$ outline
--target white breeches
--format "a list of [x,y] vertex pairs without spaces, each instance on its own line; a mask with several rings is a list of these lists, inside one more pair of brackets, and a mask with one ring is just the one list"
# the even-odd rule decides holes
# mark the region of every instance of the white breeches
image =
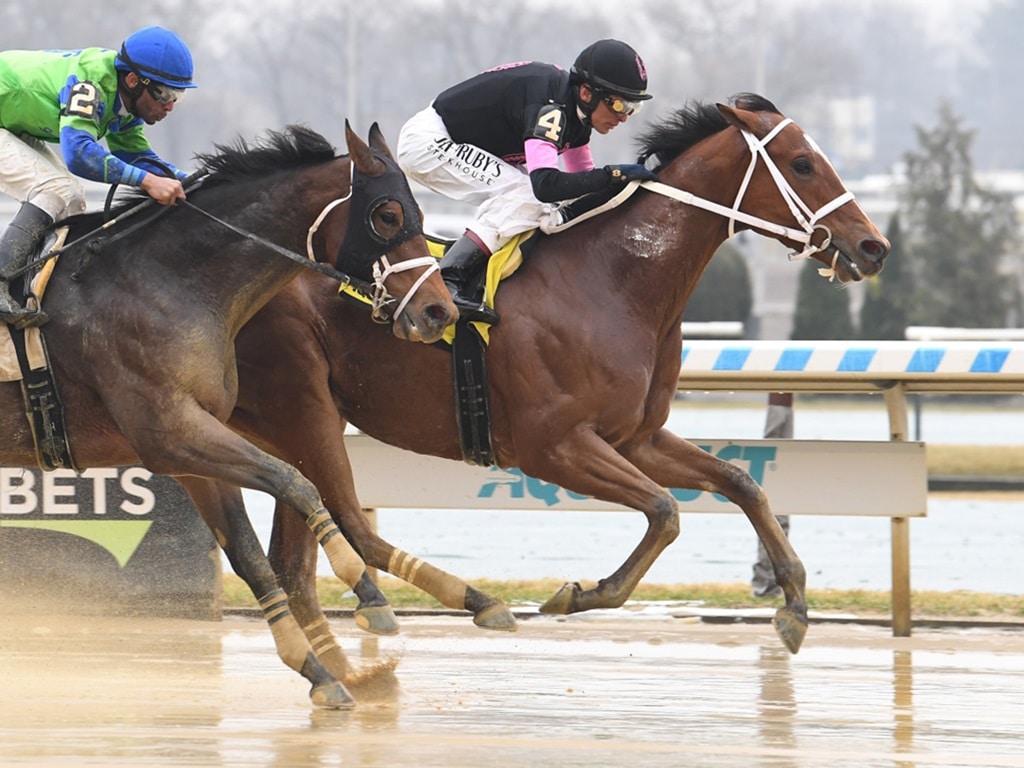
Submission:
[[522,169],[472,145],[456,143],[450,136],[441,118],[432,107],[427,107],[408,120],[401,130],[397,151],[397,161],[407,176],[439,194],[478,206],[471,229],[493,253],[516,235],[539,227],[545,229],[556,227],[561,221],[557,205],[540,202],[534,195],[529,177]]

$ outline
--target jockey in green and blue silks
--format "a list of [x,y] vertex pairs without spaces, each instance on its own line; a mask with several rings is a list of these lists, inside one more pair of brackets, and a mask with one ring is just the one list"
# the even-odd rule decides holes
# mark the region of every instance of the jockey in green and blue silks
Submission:
[[[74,50],[0,51],[0,190],[23,204],[0,240],[0,319],[22,327],[45,323],[45,314],[20,307],[10,296],[7,279],[24,265],[51,222],[85,211],[85,192],[79,178],[140,187],[160,204],[171,204],[185,195],[180,181],[186,174],[160,158],[152,149],[144,133],[144,126],[155,124],[171,113],[188,89],[194,88],[192,54],[178,35],[161,27],[145,27],[128,36],[118,51],[101,48]],[[59,145],[59,154],[50,149],[51,144]],[[166,177],[164,167],[176,175]]]

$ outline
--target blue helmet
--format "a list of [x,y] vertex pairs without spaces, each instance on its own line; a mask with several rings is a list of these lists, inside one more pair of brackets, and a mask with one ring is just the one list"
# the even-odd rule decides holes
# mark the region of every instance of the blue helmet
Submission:
[[193,81],[193,60],[189,48],[176,33],[158,26],[149,26],[134,32],[125,39],[115,59],[115,67],[121,71],[132,71],[145,82],[151,80],[175,89],[185,89],[197,87]]

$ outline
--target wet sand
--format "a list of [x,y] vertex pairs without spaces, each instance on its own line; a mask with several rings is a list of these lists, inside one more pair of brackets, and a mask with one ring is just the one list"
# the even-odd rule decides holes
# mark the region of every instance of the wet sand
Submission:
[[463,617],[402,617],[402,634],[385,639],[359,634],[348,619],[332,619],[332,625],[356,666],[397,658],[397,689],[348,713],[312,709],[306,683],[277,659],[269,631],[262,622],[233,616],[219,622],[174,620],[4,616],[0,655],[0,765],[195,766],[765,766],[793,768],[807,766],[1024,766],[1024,629],[917,629],[913,638],[893,638],[886,627],[813,623],[800,654],[791,657],[765,624],[718,624],[621,610],[568,618],[530,617],[515,634],[488,634]]

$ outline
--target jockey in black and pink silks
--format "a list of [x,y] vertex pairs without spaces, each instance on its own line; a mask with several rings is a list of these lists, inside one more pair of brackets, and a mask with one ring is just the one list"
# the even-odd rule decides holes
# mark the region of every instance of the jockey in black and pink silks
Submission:
[[496,323],[499,317],[490,307],[461,297],[462,282],[489,256],[517,234],[536,228],[550,229],[563,222],[558,204],[590,193],[605,192],[631,181],[657,178],[639,163],[595,168],[590,148],[591,132],[606,134],[634,114],[648,98],[646,68],[635,50],[621,41],[606,38],[582,50],[570,71],[543,62],[521,62],[495,67],[447,89],[403,126],[398,143],[398,162],[407,175],[437,193],[478,206],[472,225],[444,256],[440,267],[463,319]]

